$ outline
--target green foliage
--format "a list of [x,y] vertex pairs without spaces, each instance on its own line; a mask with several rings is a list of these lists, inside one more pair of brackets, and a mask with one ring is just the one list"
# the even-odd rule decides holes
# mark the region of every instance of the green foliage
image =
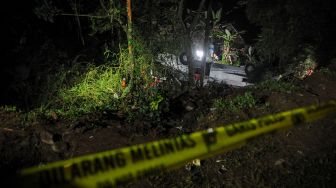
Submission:
[[[105,111],[122,112],[129,120],[140,117],[152,120],[159,120],[163,109],[162,106],[166,105],[166,98],[164,92],[160,91],[161,86],[153,84],[155,80],[154,76],[161,77],[154,66],[152,53],[148,49],[138,38],[134,37],[133,47],[134,45],[135,64],[131,63],[126,46],[120,49],[119,53],[113,53],[106,45],[103,51],[104,63],[97,65],[92,62],[87,62],[82,60],[79,55],[71,61],[63,62],[63,59],[54,58],[59,56],[47,56],[48,64],[48,68],[40,70],[37,66],[32,69],[38,73],[34,79],[22,83],[22,87],[16,89],[31,103],[25,108],[29,111],[24,115],[24,122],[32,122],[39,118],[50,118],[52,114],[56,114],[60,118],[77,118],[83,115],[94,113],[98,111]],[[126,78],[126,88],[122,88],[122,80]],[[2,107],[6,110],[12,110],[8,107]],[[54,62],[49,62],[49,58],[52,58]]]
[[[84,66],[75,65],[67,68],[60,66],[59,70],[47,78],[42,87],[51,94],[42,93],[40,99],[40,106],[31,111],[26,118],[30,120],[41,116],[50,117],[50,113],[56,113],[59,117],[68,118],[77,118],[83,115],[93,113],[97,111],[120,111],[126,115],[130,120],[138,117],[159,119],[161,111],[161,105],[166,98],[161,94],[157,86],[153,86],[154,79],[152,75],[155,71],[152,61],[152,56],[146,48],[139,43],[134,42],[135,61],[136,65],[131,64],[127,49],[121,49],[118,54],[113,54],[107,49],[103,50],[107,63],[100,65],[89,64]],[[126,87],[122,86],[122,79],[126,79]]]
[[241,64],[240,60],[235,60],[237,61],[233,61],[232,65],[236,66],[240,66]]
[[[154,76],[160,76],[156,71],[153,65],[153,51],[159,46],[162,50],[164,45],[168,45],[170,49],[175,50],[180,46],[175,35],[171,35],[171,31],[176,25],[177,16],[174,11],[165,7],[163,12],[157,8],[162,8],[158,2],[146,3],[145,9],[137,9],[141,6],[134,1],[133,12],[136,20],[141,20],[139,26],[137,21],[133,23],[133,29],[134,33],[132,42],[134,58],[134,65],[132,62],[126,48],[121,46],[127,45],[124,34],[119,31],[126,32],[126,8],[124,4],[116,0],[106,1],[99,1],[99,3],[93,3],[86,1],[81,3],[77,2],[70,2],[67,6],[60,4],[53,0],[48,0],[39,2],[37,7],[35,13],[45,20],[53,21],[55,16],[71,16],[76,18],[75,20],[80,32],[84,31],[84,38],[94,36],[99,37],[99,34],[109,34],[113,40],[107,39],[104,43],[103,51],[104,63],[99,65],[87,62],[86,66],[78,66],[77,62],[73,66],[67,67],[62,67],[44,77],[48,79],[40,84],[48,93],[46,96],[44,91],[38,98],[39,106],[30,112],[29,117],[48,116],[52,113],[56,113],[59,117],[73,118],[98,111],[120,111],[130,119],[140,117],[147,118],[158,119],[162,110],[161,106],[165,104],[165,96],[154,83]],[[151,13],[153,19],[157,16],[168,19],[159,19],[164,21],[155,26],[154,20],[148,19],[148,14],[143,18],[143,12],[151,9],[156,11]],[[122,88],[122,80],[126,79],[126,87]],[[137,25],[142,30],[135,30]],[[147,41],[140,41],[140,36]],[[112,48],[113,46],[119,46],[120,49]],[[73,10],[69,13],[69,6]],[[155,28],[160,25],[159,31]],[[80,24],[80,22],[85,23],[90,24]],[[152,30],[147,33],[147,29]]]
[[254,89],[260,91],[264,90],[265,91],[283,92],[285,92],[290,93],[295,91],[298,90],[298,86],[297,86],[293,83],[282,81],[278,81],[273,79],[269,79],[259,83],[251,87]]
[[[94,35],[98,33],[102,33],[107,32],[119,27],[123,27],[122,15],[126,15],[126,7],[122,8],[120,1],[112,0],[108,1],[104,1],[100,0],[99,6],[96,7],[96,10],[89,15],[88,16],[90,22],[90,26],[91,32],[89,35]],[[125,31],[126,32],[125,28],[121,28]]]
[[[231,54],[228,53],[232,52],[230,50],[232,44],[237,37],[238,36],[237,34],[233,34],[227,29],[223,30],[225,31],[219,30],[214,30],[213,32],[213,36],[220,39],[223,39],[223,46],[224,50],[223,53],[223,57],[227,57]],[[228,50],[225,50],[226,49]]]
[[150,103],[150,107],[152,111],[157,111],[159,109],[159,105],[161,101],[163,101],[164,98],[160,95],[157,95],[155,99]]
[[329,69],[329,68],[324,67],[322,68],[317,72],[319,72],[329,77],[336,78],[336,71],[334,70]]
[[240,60],[242,55],[247,55],[245,54],[241,54],[238,49],[235,49],[235,44],[236,46],[241,40],[240,34],[244,32],[237,32],[233,26],[234,25],[229,24],[228,26],[227,24],[226,29],[213,28],[212,35],[217,41],[218,39],[223,42],[223,44],[221,48],[222,57],[219,63],[224,64],[228,64],[238,66],[240,66],[241,62]]
[[220,22],[222,15],[222,8],[219,9],[219,10],[215,12],[215,11],[212,10],[211,12],[213,21],[214,23],[214,25],[216,25]]
[[234,98],[230,99],[222,99],[222,98],[214,100],[213,107],[217,109],[215,110],[218,112],[222,112],[226,111],[231,112],[236,112],[242,110],[249,109],[255,107],[256,103],[256,100],[251,93],[252,92],[246,92],[242,95],[239,95]]
[[333,27],[335,23],[327,20],[332,20],[332,17],[335,17],[334,11],[332,7],[331,1],[322,3],[318,0],[304,1],[306,0],[298,0],[294,1],[288,0],[278,0],[274,1],[262,0],[249,0],[247,4],[246,12],[249,20],[255,24],[261,26],[261,33],[258,41],[256,45],[260,56],[265,61],[270,61],[279,60],[281,65],[286,65],[291,62],[298,52],[307,44],[312,45],[315,49],[322,48],[326,48],[323,43],[329,41],[333,38],[335,38],[332,33],[327,35],[328,28]]
[[4,106],[0,106],[0,111],[9,112],[17,112],[18,110],[16,106],[10,105],[6,105]]
[[46,111],[39,109],[36,109],[32,110],[24,114],[23,113],[22,120],[22,125],[28,125],[34,122],[40,117],[46,117]]
[[[48,106],[48,104],[55,96],[59,89],[63,85],[69,85],[74,79],[82,67],[80,64],[75,63],[76,61],[68,58],[67,52],[62,49],[57,49],[53,41],[48,38],[38,47],[30,52],[29,56],[23,70],[26,76],[22,77],[20,72],[13,72],[14,79],[10,87],[13,93],[13,97],[18,101],[17,105],[20,109],[29,110],[38,107],[40,103]],[[75,64],[73,66],[69,66],[70,62]]]
[[315,51],[313,47],[309,46],[308,46],[304,48],[302,52],[298,53],[294,59],[293,61],[294,63],[288,66],[288,68],[287,72],[293,71],[295,77],[299,79],[302,79],[306,77],[307,75],[307,71],[310,69],[314,70],[317,66]]
[[63,109],[58,111],[62,115],[74,115],[92,112],[94,110],[109,108],[113,108],[115,104],[114,100],[125,95],[129,89],[121,90],[121,73],[113,67],[106,65],[95,66],[91,65],[87,72],[83,75],[83,79],[72,87],[60,90],[59,95],[61,102],[62,100]]
[[165,0],[157,0],[155,1],[148,1],[144,2],[140,1],[133,1],[134,12],[137,16],[134,20],[138,20],[133,23],[134,28],[138,28],[137,30],[138,34],[144,38],[146,43],[153,53],[157,53],[164,52],[179,55],[188,44],[185,44],[186,38],[186,32],[184,27],[178,14],[178,9],[180,1],[176,0],[167,1]]
[[230,65],[239,66],[241,65],[241,63],[239,59],[235,60],[237,61],[232,61],[232,63],[228,60],[224,58],[225,59],[220,60],[222,61],[217,61],[217,63]]
[[60,10],[56,8],[53,1],[44,0],[39,2],[40,6],[36,7],[35,6],[34,12],[37,16],[39,18],[52,23],[54,22],[54,16],[60,13]]
[[39,87],[38,93],[34,102],[35,103],[43,104],[38,108],[47,109],[52,102],[52,101],[56,100],[56,96],[58,95],[59,90],[75,83],[79,81],[81,73],[85,71],[86,67],[83,67],[85,66],[78,64],[74,64],[76,65],[70,66],[61,65],[58,67],[53,69],[56,69],[54,70],[50,70],[49,72],[45,72],[45,74],[41,75],[41,79],[39,83],[40,89]]

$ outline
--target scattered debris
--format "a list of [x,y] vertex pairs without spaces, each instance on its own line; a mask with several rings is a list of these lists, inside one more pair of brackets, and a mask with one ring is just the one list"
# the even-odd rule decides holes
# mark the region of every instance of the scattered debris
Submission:
[[279,166],[284,164],[286,161],[284,159],[281,159],[277,160],[274,164],[275,166]]
[[51,145],[55,144],[54,139],[54,138],[53,134],[47,131],[41,131],[40,134],[40,138],[42,142],[46,144]]

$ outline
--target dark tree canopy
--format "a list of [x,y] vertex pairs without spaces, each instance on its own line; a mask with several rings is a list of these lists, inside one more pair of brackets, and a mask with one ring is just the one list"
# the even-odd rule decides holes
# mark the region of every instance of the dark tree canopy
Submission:
[[320,64],[326,64],[328,59],[332,58],[332,50],[334,49],[336,28],[336,10],[335,1],[325,1],[313,0],[309,1],[301,0],[277,0],[273,1],[263,0],[249,0],[246,8],[247,15],[250,21],[260,26],[261,30],[260,36],[258,40],[258,46],[260,51],[263,56],[272,56],[280,59],[280,62],[285,63],[290,61],[292,57],[301,52],[306,46],[312,46],[316,51]]

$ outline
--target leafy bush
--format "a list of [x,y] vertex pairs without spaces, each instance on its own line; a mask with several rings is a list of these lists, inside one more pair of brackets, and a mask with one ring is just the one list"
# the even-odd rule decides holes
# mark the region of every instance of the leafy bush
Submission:
[[304,48],[302,52],[298,53],[298,54],[293,60],[294,63],[288,66],[287,72],[293,72],[294,76],[295,77],[302,80],[303,79],[309,75],[309,70],[313,70],[317,67],[316,56],[313,47],[309,46],[308,46]]
[[223,43],[221,47],[222,58],[220,59],[219,63],[224,64],[230,64],[238,66],[240,66],[241,63],[239,59],[239,54],[237,49],[234,49],[234,45],[240,38],[240,33],[235,31],[235,29],[230,23],[227,27],[234,31],[232,32],[228,29],[226,29],[222,30],[217,28],[212,31],[213,33],[212,32],[213,37],[222,41],[223,41]]
[[213,104],[213,107],[216,108],[217,112],[229,111],[230,112],[236,112],[240,110],[249,109],[255,107],[256,103],[256,101],[251,92],[246,92],[242,95],[239,95],[232,99],[227,99],[219,98],[221,99],[216,99]]

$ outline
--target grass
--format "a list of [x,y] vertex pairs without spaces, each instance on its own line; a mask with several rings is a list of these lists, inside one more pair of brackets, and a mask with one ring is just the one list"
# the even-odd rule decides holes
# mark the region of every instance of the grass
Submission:
[[290,93],[298,90],[300,88],[293,83],[283,81],[279,81],[271,79],[264,81],[257,84],[253,86],[252,85],[252,89],[262,91],[260,90],[264,90],[276,92],[283,92]]
[[223,111],[235,112],[246,109],[254,108],[256,105],[256,100],[253,96],[251,92],[246,92],[242,95],[239,95],[231,99],[222,99],[224,98],[217,99],[214,101],[213,106],[216,110],[218,112],[225,112]]
[[[134,42],[134,56],[135,63],[133,64],[129,56],[127,47],[124,48],[120,47],[119,52],[114,54],[110,51],[105,50],[105,63],[98,65],[86,62],[84,63],[78,62],[71,64],[62,64],[62,62],[40,73],[34,82],[26,87],[32,90],[21,89],[27,92],[20,92],[28,96],[29,103],[23,115],[23,124],[30,124],[39,119],[55,119],[54,117],[74,120],[86,115],[104,112],[108,112],[121,114],[129,120],[140,118],[148,120],[159,120],[163,111],[167,111],[167,95],[161,83],[157,86],[154,77],[162,77],[162,72],[154,66],[152,54],[141,42]],[[0,108],[4,111],[17,111],[15,107],[4,106]],[[124,78],[126,81],[126,87],[121,86]]]
[[[151,73],[155,71],[151,62],[152,60],[151,55],[145,51],[141,51],[135,58],[136,65],[132,64],[128,55],[127,49],[122,49],[113,62],[109,61],[101,65],[96,65],[90,64],[83,67],[70,67],[68,70],[62,69],[49,79],[56,82],[46,82],[55,85],[48,86],[47,91],[53,95],[41,97],[40,106],[30,111],[27,116],[27,120],[31,120],[40,116],[48,118],[52,114],[56,113],[58,117],[71,119],[75,119],[81,116],[101,111],[120,111],[131,119],[142,117],[156,118],[160,115],[161,105],[165,100],[165,96],[161,94],[157,87],[148,87],[155,81]],[[126,87],[122,86],[122,79],[126,79]],[[68,72],[76,72],[69,79]],[[40,95],[46,95],[45,92]]]
[[[39,73],[35,80],[25,84],[24,88],[17,88],[25,97],[29,103],[25,104],[24,108],[23,123],[29,124],[41,118],[48,119],[56,117],[63,119],[75,119],[88,114],[105,111],[120,113],[130,118],[146,117],[155,118],[159,117],[162,109],[162,105],[166,103],[166,97],[154,83],[154,76],[160,76],[158,71],[154,68],[152,53],[140,42],[134,41],[134,57],[135,63],[133,64],[129,56],[127,47],[119,49],[119,53],[113,53],[106,48],[104,54],[105,58],[104,63],[97,65],[93,63],[85,62],[66,63],[60,62]],[[17,111],[15,107],[6,106],[0,107],[2,111]],[[126,79],[126,86],[122,87],[123,79]]]
[[59,100],[58,108],[57,113],[64,116],[74,116],[89,113],[95,110],[106,109],[113,109],[120,98],[126,94],[129,89],[127,88],[122,90],[121,86],[121,82],[122,78],[120,71],[113,67],[108,65],[102,65],[98,66],[91,66],[87,72],[82,76],[82,80],[73,86],[69,88],[65,88],[60,90],[58,94]]
[[9,112],[18,112],[18,110],[16,106],[12,105],[3,105],[5,106],[0,106],[0,111]]
[[336,71],[332,70],[331,70],[328,68],[324,67],[319,70],[317,71],[321,73],[322,73],[327,76],[330,77],[335,78],[336,76]]

